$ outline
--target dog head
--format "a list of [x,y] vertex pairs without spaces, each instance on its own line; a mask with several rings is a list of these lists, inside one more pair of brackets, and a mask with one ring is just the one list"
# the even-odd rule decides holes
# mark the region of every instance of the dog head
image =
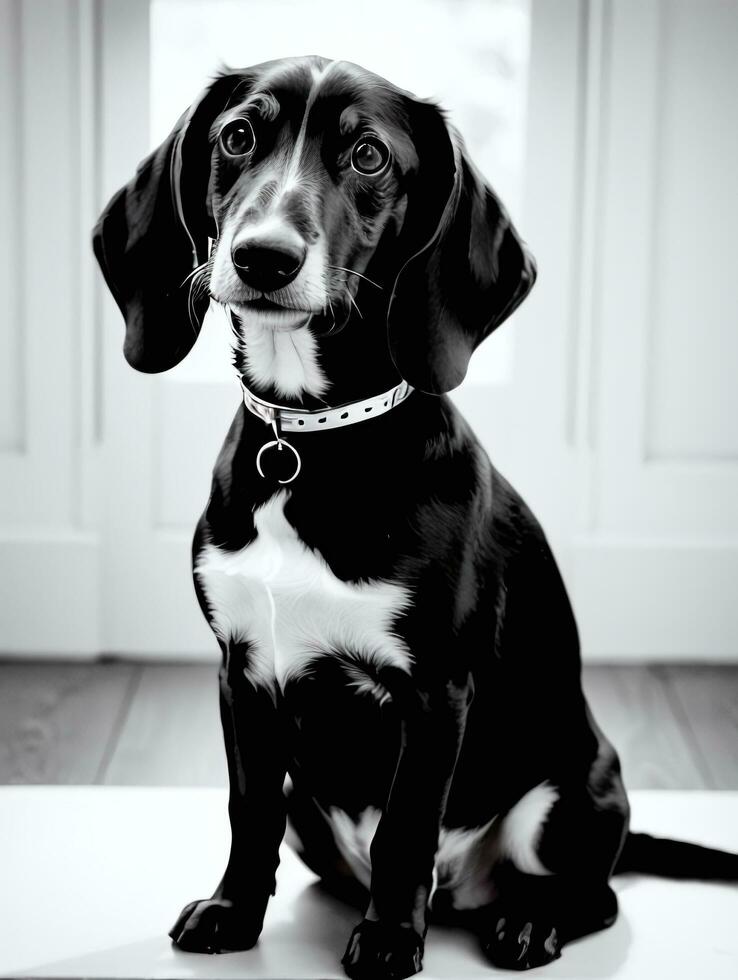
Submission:
[[[514,310],[534,284],[536,267],[500,202],[471,163],[462,142],[434,103],[420,101],[355,64],[299,57],[221,74],[180,119],[168,139],[140,166],[134,179],[112,198],[94,232],[95,253],[126,322],[125,356],[136,369],[151,372],[166,370],[183,358],[193,345],[211,298],[229,307],[238,325],[251,324],[277,332],[309,329],[315,336],[336,334],[355,325],[376,332],[376,340],[389,354],[397,372],[414,387],[433,393],[447,392],[463,381],[473,349]],[[209,257],[208,240],[216,243]]]

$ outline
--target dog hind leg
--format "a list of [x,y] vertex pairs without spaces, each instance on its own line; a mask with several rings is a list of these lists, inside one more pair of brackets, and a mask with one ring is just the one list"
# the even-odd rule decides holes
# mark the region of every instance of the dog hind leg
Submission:
[[528,854],[524,847],[504,849],[502,862],[494,870],[495,900],[473,917],[473,926],[485,955],[497,967],[521,970],[543,965],[559,957],[562,946],[569,941],[611,925],[617,917],[617,898],[607,883],[627,825],[628,813],[612,799],[610,807],[595,807],[587,789],[559,788],[560,796],[553,804],[535,840],[534,853]]

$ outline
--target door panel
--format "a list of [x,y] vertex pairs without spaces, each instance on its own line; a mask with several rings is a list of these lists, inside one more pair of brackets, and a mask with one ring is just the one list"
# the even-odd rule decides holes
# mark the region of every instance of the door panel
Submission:
[[[87,141],[93,125],[87,93],[91,85],[91,65],[79,52],[91,50],[92,24],[87,7],[73,0],[48,5],[40,0],[11,0],[0,5],[0,292],[0,594],[0,650],[12,654],[92,654],[98,647],[98,538],[94,522],[95,507],[89,492],[94,482],[98,448],[95,441],[94,322],[91,304],[92,261],[85,243],[94,208],[91,147]],[[53,79],[53,111],[49,112],[49,79]]]
[[738,72],[735,53],[738,36],[738,4],[715,1],[697,5],[684,0],[647,4],[628,0],[602,6],[605,49],[599,68],[604,80],[600,116],[600,177],[593,268],[599,286],[593,310],[595,341],[591,370],[593,415],[589,519],[575,545],[573,585],[582,610],[585,645],[604,656],[734,658],[738,652],[738,608],[733,600],[738,569],[738,397],[735,381],[738,350],[735,325],[738,291],[734,271],[737,253],[733,229],[738,217],[733,175],[738,167],[738,139],[733,121]]

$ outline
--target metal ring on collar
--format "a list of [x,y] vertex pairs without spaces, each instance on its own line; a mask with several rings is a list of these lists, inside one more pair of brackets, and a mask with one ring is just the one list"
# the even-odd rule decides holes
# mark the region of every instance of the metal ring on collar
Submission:
[[301,470],[302,461],[298,452],[294,446],[285,440],[279,437],[275,440],[272,440],[266,443],[260,448],[256,458],[256,467],[259,474],[262,478],[267,478],[261,466],[261,458],[264,452],[268,449],[276,446],[281,451],[282,446],[286,446],[293,452],[296,462],[296,468],[294,473],[286,479],[278,479],[278,483],[283,484],[287,484],[295,480]]

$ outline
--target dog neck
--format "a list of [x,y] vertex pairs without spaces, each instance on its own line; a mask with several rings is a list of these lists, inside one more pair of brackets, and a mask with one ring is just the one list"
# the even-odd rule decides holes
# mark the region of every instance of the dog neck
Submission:
[[371,322],[353,318],[338,334],[320,336],[307,325],[292,331],[278,331],[253,323],[243,323],[235,333],[234,352],[234,365],[247,387],[262,399],[288,407],[314,409],[357,401],[390,389],[401,380],[391,360],[387,344],[385,323]]
[[289,331],[279,331],[256,323],[242,325],[237,368],[247,386],[263,397],[284,404],[303,403],[306,396],[321,402],[331,386],[322,367],[318,342],[308,326]]

